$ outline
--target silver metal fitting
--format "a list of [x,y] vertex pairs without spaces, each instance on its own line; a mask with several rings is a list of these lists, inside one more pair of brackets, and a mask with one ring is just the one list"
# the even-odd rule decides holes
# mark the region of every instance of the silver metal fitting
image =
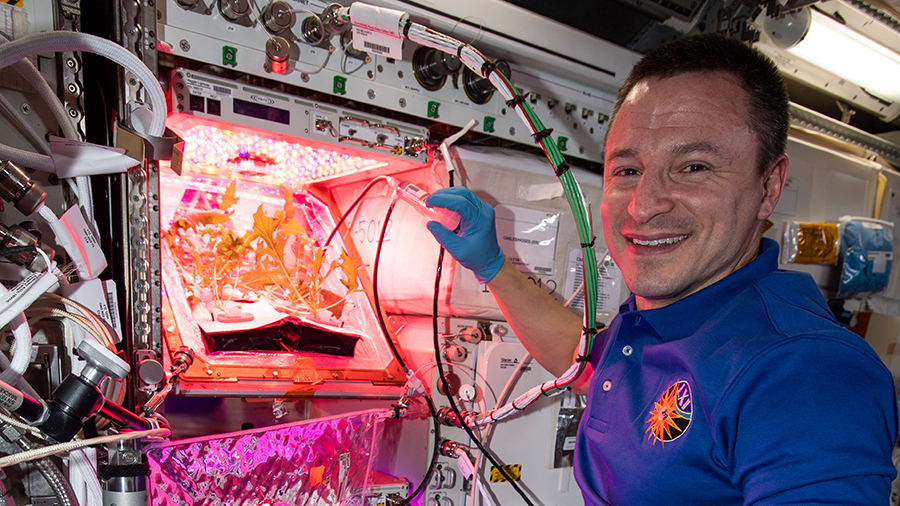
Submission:
[[46,192],[24,172],[21,168],[9,161],[1,161],[0,166],[0,198],[14,204],[17,209],[26,215],[32,214],[43,202],[46,196]]

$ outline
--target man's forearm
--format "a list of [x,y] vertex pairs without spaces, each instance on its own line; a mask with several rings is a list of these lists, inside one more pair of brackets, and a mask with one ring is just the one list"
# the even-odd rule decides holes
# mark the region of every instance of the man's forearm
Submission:
[[581,318],[564,307],[550,295],[522,275],[507,258],[498,272],[487,284],[514,333],[529,352],[540,364],[552,374],[559,376],[571,366],[581,334],[582,324]]

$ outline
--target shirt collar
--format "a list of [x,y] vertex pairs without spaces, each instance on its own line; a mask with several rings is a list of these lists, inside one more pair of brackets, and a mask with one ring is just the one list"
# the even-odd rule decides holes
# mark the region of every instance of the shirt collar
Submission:
[[633,294],[620,307],[620,313],[624,318],[643,317],[654,329],[664,341],[670,341],[686,337],[693,334],[727,301],[731,299],[754,282],[777,270],[778,252],[778,242],[763,237],[760,246],[760,253],[754,260],[723,279],[670,305],[656,309],[639,311],[635,309],[635,298]]

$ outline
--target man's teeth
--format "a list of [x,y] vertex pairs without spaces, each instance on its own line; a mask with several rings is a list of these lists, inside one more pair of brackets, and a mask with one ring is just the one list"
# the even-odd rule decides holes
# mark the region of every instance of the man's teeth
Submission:
[[644,246],[653,246],[673,244],[682,240],[688,237],[686,234],[681,236],[673,237],[662,239],[652,240],[648,241],[644,241],[636,239],[632,239],[633,243],[637,245]]

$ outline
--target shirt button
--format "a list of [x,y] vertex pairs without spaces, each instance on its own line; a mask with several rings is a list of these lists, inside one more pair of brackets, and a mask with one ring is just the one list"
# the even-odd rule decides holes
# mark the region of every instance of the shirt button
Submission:
[[626,345],[622,350],[622,351],[625,356],[629,356],[633,353],[633,349],[630,345]]
[[607,392],[611,390],[612,386],[612,385],[611,381],[607,381],[609,380],[605,381],[604,382],[602,386],[603,390]]

